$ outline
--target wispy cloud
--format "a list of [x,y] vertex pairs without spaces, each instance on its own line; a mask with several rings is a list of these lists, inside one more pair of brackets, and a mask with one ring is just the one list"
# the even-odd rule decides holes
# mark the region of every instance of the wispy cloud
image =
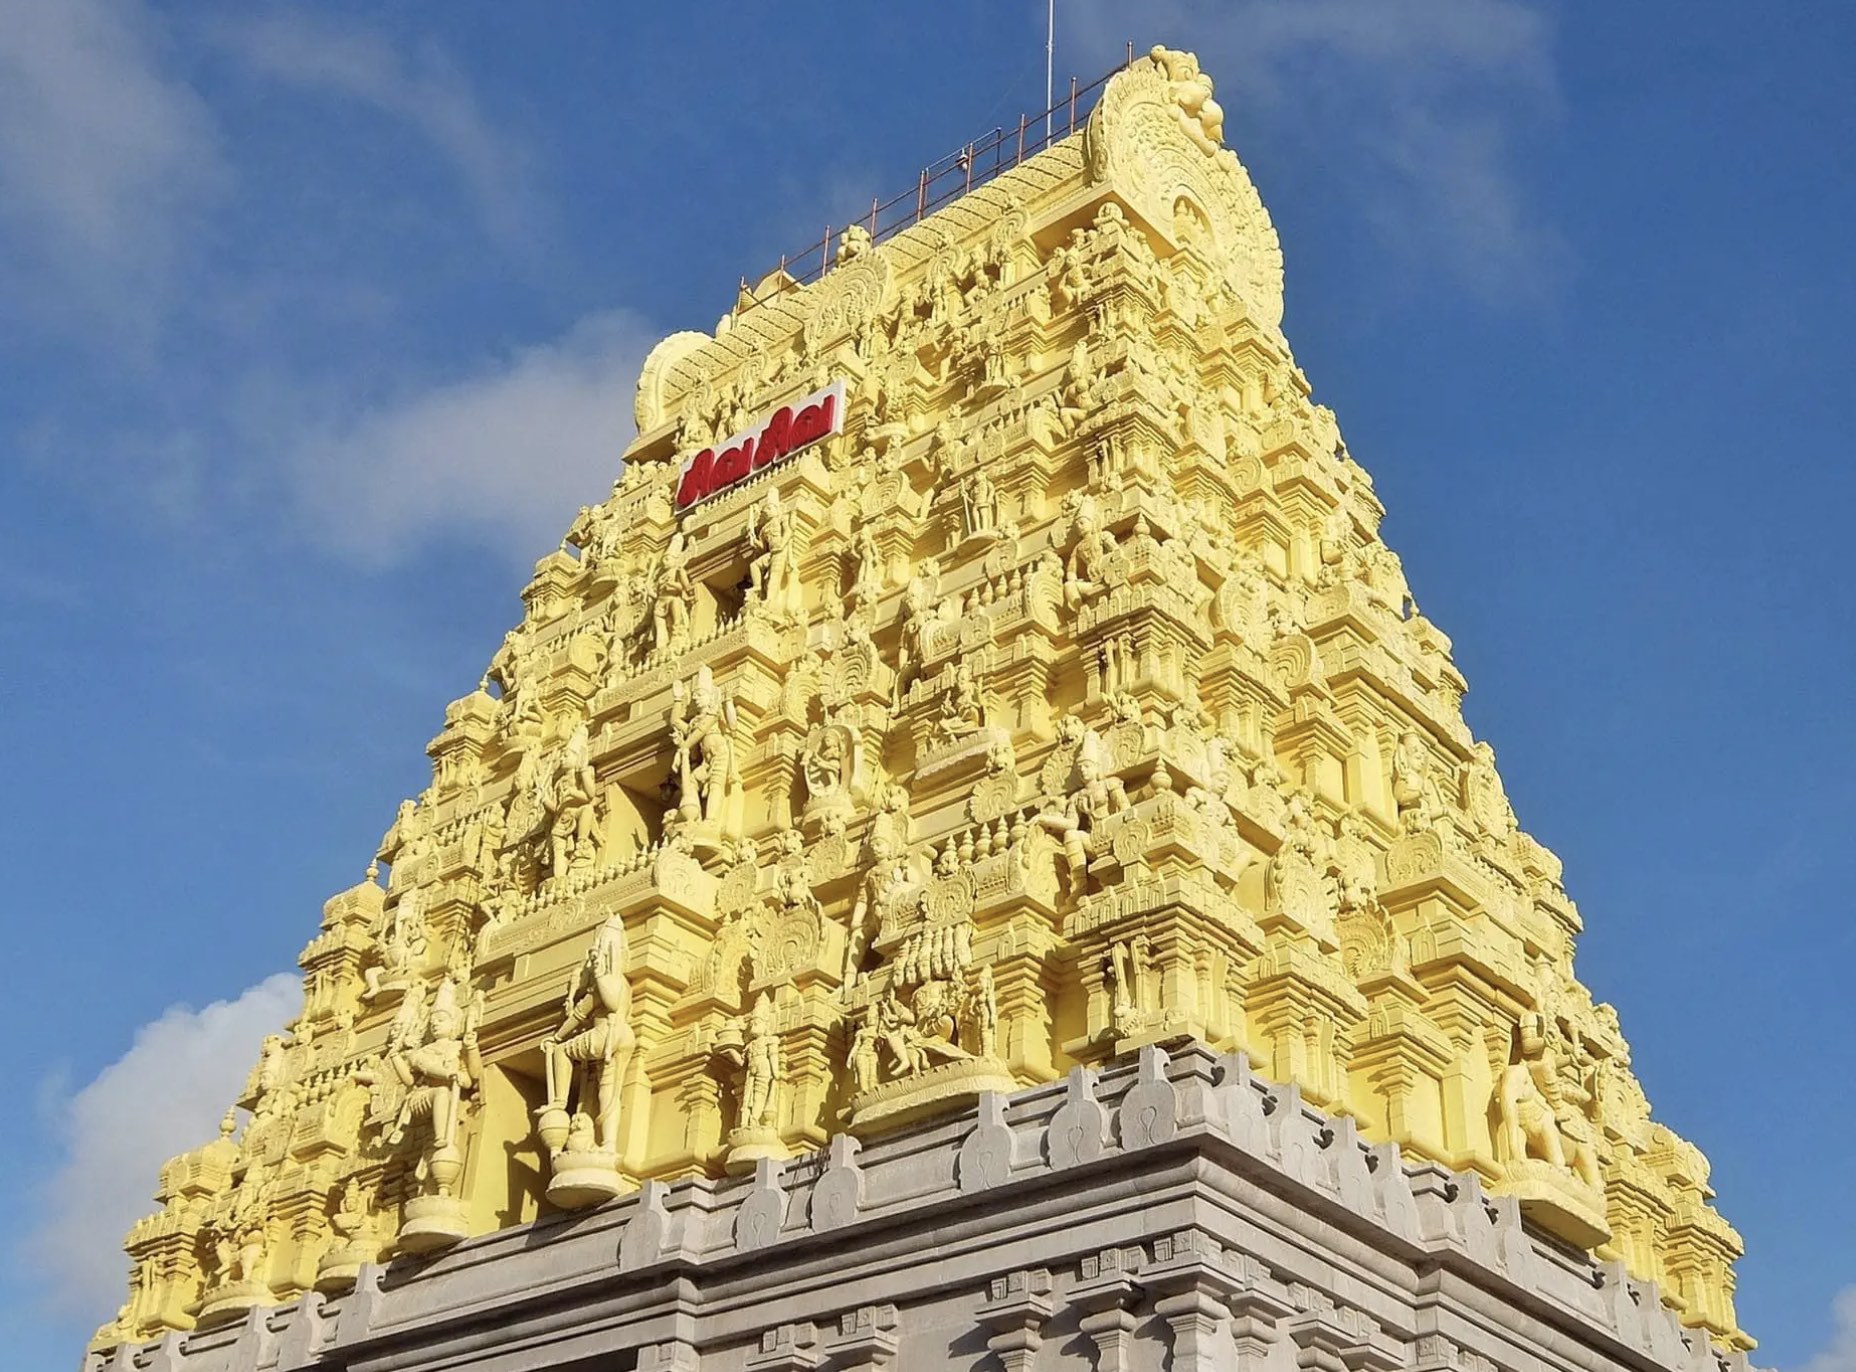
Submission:
[[173,287],[174,268],[187,254],[227,176],[207,106],[189,86],[167,70],[165,33],[150,11],[131,0],[0,0],[0,219],[0,294],[67,330],[105,325],[112,334],[153,324]]
[[478,535],[523,561],[534,558],[558,540],[578,507],[603,497],[618,469],[618,456],[633,432],[632,395],[638,370],[657,333],[621,310],[592,316],[552,343],[529,347],[469,377],[414,392],[340,421],[323,424],[296,448],[290,464],[300,499],[319,535],[338,551],[365,563],[396,562],[435,536],[460,532]]
[[[1536,298],[1564,273],[1569,252],[1528,182],[1521,145],[1529,130],[1555,115],[1559,100],[1551,24],[1539,8],[1514,0],[1164,0],[1134,8],[1102,0],[1081,0],[1072,7],[1071,57],[1103,62],[1119,50],[1128,25],[1137,24],[1141,42],[1162,41],[1195,49],[1219,81],[1219,94],[1228,110],[1247,112],[1263,124],[1256,136],[1272,139],[1347,186],[1364,221],[1407,264],[1421,265],[1491,299]],[[1244,156],[1242,120],[1227,122],[1227,136]]]
[[215,26],[212,36],[255,74],[302,90],[352,99],[409,125],[446,159],[466,186],[488,230],[506,242],[532,233],[536,201],[530,185],[529,155],[521,142],[505,134],[483,110],[469,81],[441,49],[428,41],[403,50],[377,31],[301,8],[267,13]]
[[72,1095],[55,1092],[52,1107],[60,1143],[59,1167],[40,1192],[44,1205],[19,1254],[43,1280],[47,1300],[56,1311],[102,1320],[119,1304],[126,1289],[127,1262],[120,1245],[128,1226],[151,1209],[160,1167],[169,1157],[211,1140],[228,1103],[237,1096],[266,1033],[278,1031],[297,1010],[302,992],[297,976],[278,973],[232,1000],[215,1002],[199,1010],[177,1005],[138,1030],[131,1048]]
[[1800,1372],[1856,1372],[1856,1284],[1842,1288],[1832,1300],[1833,1331],[1829,1344],[1804,1364]]

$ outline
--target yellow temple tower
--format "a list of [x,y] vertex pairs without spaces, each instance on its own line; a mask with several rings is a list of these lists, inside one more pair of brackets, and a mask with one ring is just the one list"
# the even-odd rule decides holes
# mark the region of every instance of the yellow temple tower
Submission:
[[[840,1262],[897,1274],[888,1293],[829,1303],[830,1271],[748,1327],[717,1324],[715,1293],[620,1343],[636,1367],[886,1366],[933,1322],[911,1299],[956,1262],[953,1224],[1018,1224],[1066,1194],[1080,1234],[1100,1186],[1131,1217],[1175,1185],[1140,1159],[1192,1155],[1228,1171],[1231,1212],[1284,1203],[1278,1236],[1329,1215],[1297,1253],[1220,1229],[1201,1190],[1191,1219],[976,1272],[968,1322],[1008,1367],[1069,1365],[1037,1330],[1071,1317],[1098,1366],[1132,1366],[1148,1299],[1179,1366],[1247,1366],[1259,1329],[1288,1329],[1305,1367],[1730,1366],[1751,1346],[1732,1310],[1738,1235],[1715,1211],[1701,1152],[1653,1120],[1612,1007],[1595,1002],[1572,968],[1580,920],[1554,855],[1518,827],[1488,745],[1470,735],[1449,637],[1421,613],[1379,528],[1384,508],[1288,348],[1277,232],[1223,133],[1211,82],[1191,55],[1157,48],[1040,118],[927,171],[905,196],[741,291],[714,333],[674,333],[645,362],[618,482],[534,568],[520,621],[429,745],[432,784],[400,807],[361,883],[332,897],[302,954],[303,1009],[263,1046],[219,1138],[163,1167],[155,1211],[129,1231],[129,1300],[92,1343],[92,1367],[427,1366],[405,1348],[487,1307],[512,1331],[517,1292],[580,1290],[567,1255],[588,1231],[623,1235],[586,1269],[659,1295],[682,1282],[794,1279],[828,1230]],[[1427,1315],[1419,1274],[1461,1265],[1527,1348],[1583,1347],[1581,1356],[1505,1356]],[[1185,1257],[1216,1308],[1180,1304]],[[432,1343],[430,1366],[480,1366]]]

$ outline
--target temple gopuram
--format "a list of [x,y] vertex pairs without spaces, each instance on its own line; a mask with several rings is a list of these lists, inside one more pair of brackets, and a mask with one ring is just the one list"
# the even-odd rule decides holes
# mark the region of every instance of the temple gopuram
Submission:
[[302,955],[302,1010],[265,1042],[217,1137],[161,1169],[154,1210],[128,1232],[129,1298],[86,1353],[88,1372],[930,1369],[1512,1372],[1607,1368],[1743,1372],[1752,1343],[1733,1313],[1737,1234],[1713,1207],[1706,1159],[1653,1117],[1615,1013],[1574,975],[1580,919],[1555,856],[1518,826],[1489,747],[1462,720],[1465,681],[1379,532],[1384,508],[1283,335],[1283,264],[1275,228],[1224,135],[1212,83],[1190,54],[1155,48],[1057,108],[924,173],[909,194],[740,290],[714,333],[673,333],[645,361],[617,482],[534,567],[518,623],[429,744],[431,784],[399,807],[360,883],[330,898]]

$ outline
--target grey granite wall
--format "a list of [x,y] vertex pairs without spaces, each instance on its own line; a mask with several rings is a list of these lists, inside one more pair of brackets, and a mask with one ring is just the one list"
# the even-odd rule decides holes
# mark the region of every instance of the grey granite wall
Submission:
[[742,1181],[656,1184],[606,1208],[483,1235],[437,1258],[366,1269],[355,1292],[250,1313],[244,1323],[88,1357],[85,1372],[294,1372],[298,1369],[629,1372],[786,1372],[790,1369],[1157,1372],[1163,1368],[1234,1372],[1544,1372],[1548,1369],[1672,1368],[1688,1372],[1748,1372],[1744,1362],[1680,1327],[1652,1287],[1526,1230],[1512,1201],[1487,1197],[1475,1177],[1403,1162],[1395,1145],[1365,1146],[1349,1121],[1307,1108],[1297,1090],[1262,1083],[1243,1060],[1183,1046],[1171,1056],[1149,1047],[1136,1063],[981,1102],[978,1111],[865,1143],[841,1135],[827,1153],[761,1169]]

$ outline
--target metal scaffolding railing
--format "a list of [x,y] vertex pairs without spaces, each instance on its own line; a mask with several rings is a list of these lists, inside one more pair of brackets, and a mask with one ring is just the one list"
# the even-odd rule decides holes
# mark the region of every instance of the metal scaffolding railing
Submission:
[[920,222],[923,218],[1074,133],[1080,120],[1086,120],[1109,80],[1134,62],[1133,43],[1128,43],[1124,62],[1085,85],[1072,76],[1067,94],[1045,111],[1019,117],[1015,128],[999,126],[921,169],[913,187],[884,202],[873,196],[868,214],[850,225],[826,226],[822,238],[794,253],[781,256],[774,278],[779,286],[765,295],[756,295],[745,276],[740,283],[743,311],[776,298],[781,291],[818,280],[833,266],[833,252],[848,227],[863,228],[877,244]]

